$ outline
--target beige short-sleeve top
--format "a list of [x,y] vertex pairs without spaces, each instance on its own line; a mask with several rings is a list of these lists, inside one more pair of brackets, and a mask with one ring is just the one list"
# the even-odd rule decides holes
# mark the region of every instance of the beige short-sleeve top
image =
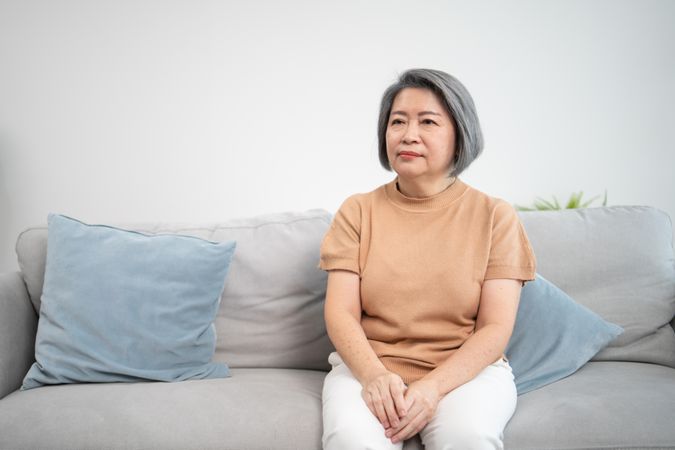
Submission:
[[475,330],[482,283],[485,279],[505,278],[529,281],[534,279],[536,264],[535,255],[515,209],[506,201],[489,196],[471,187],[458,178],[450,187],[438,194],[423,199],[406,197],[397,188],[397,178],[373,191],[349,196],[339,208],[321,244],[319,267],[324,270],[342,269],[358,273],[361,282],[362,326],[370,344],[386,368],[401,376],[407,384],[419,379],[449,357]]

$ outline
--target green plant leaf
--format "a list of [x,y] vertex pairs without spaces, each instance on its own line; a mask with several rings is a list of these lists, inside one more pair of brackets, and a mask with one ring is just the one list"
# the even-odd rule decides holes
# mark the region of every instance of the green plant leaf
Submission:
[[576,193],[572,193],[566,205],[566,209],[570,209],[575,208],[576,198]]
[[[532,207],[527,207],[516,205],[516,208],[522,211],[534,211],[539,210],[543,211],[550,210],[586,208],[599,197],[599,195],[594,197],[589,200],[582,203],[583,191],[579,191],[578,193],[574,192],[571,195],[564,208],[562,208],[556,196],[552,196],[553,200],[552,201],[546,200],[540,197],[535,197]],[[602,206],[607,206],[607,190],[605,189]]]
[[585,208],[598,198],[599,198],[599,195],[594,197],[585,203],[580,206],[581,208]]
[[550,202],[539,197],[537,197],[537,199],[534,204],[537,209],[542,210],[552,210],[559,209],[559,205]]

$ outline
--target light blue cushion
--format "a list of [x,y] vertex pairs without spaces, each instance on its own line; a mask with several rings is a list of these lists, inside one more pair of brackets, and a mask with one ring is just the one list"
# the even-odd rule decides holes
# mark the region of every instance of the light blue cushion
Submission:
[[514,330],[505,352],[514,374],[518,395],[534,390],[570,375],[579,369],[603,348],[624,331],[622,327],[606,321],[589,309],[577,303],[564,292],[537,273],[534,281],[526,283],[522,290]]
[[48,235],[46,269],[36,340],[35,362],[23,380],[22,390],[49,384],[88,382],[128,382],[146,380],[177,381],[195,378],[220,378],[229,376],[228,365],[211,363],[215,348],[215,328],[213,324],[229,267],[236,245],[234,241],[216,243],[193,237],[176,235],[147,235],[103,225],[89,225],[61,215],[50,214],[48,218]]

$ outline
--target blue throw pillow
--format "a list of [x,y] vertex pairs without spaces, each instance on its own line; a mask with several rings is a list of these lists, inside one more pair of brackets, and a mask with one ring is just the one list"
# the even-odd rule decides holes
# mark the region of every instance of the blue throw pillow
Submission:
[[148,235],[102,225],[89,225],[61,215],[50,214],[48,218],[48,237],[45,276],[35,347],[35,362],[23,380],[22,390],[53,384],[88,382],[129,382],[145,380],[176,381],[190,379],[229,377],[228,365],[211,362],[215,349],[215,328],[213,324],[228,270],[236,245],[234,241],[216,243],[189,236],[169,235]]
[[579,369],[603,348],[624,331],[622,327],[606,321],[589,309],[577,303],[564,292],[537,273],[534,281],[526,283],[522,290],[514,330],[505,352],[514,374],[518,395],[534,390],[570,375]]

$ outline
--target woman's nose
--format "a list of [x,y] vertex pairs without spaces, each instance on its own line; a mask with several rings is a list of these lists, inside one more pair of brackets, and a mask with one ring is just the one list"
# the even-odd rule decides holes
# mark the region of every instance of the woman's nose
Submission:
[[407,144],[417,142],[419,141],[418,128],[417,124],[412,121],[410,121],[403,136],[403,142]]

